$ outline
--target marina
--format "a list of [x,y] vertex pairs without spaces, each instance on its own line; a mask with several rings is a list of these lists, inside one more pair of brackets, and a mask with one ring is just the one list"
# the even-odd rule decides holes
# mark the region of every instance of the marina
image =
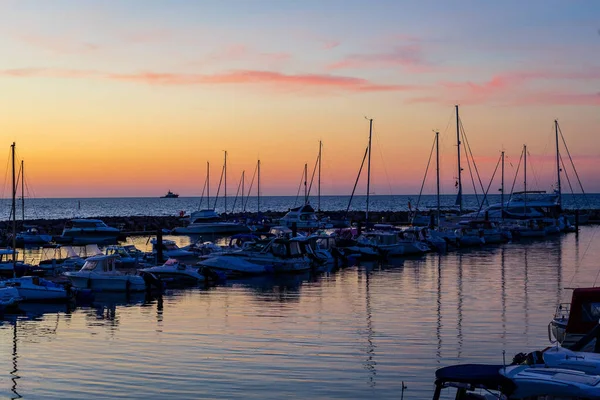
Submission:
[[[0,334],[4,345],[0,366],[3,370],[0,396],[80,398],[85,393],[93,397],[144,398],[158,396],[177,398],[229,398],[251,393],[251,397],[271,398],[292,397],[398,398],[404,383],[404,399],[419,399],[432,397],[434,372],[441,366],[473,362],[502,364],[503,351],[509,360],[516,353],[543,349],[549,344],[547,328],[557,304],[570,300],[570,287],[589,286],[597,279],[598,235],[596,226],[584,226],[580,232],[521,242],[378,262],[365,261],[328,271],[245,278],[206,288],[202,284],[186,289],[168,289],[159,300],[140,294],[99,293],[91,304],[73,307],[62,304],[26,304],[23,315],[4,317]],[[145,250],[146,237],[129,239],[139,248]],[[75,366],[83,372],[76,382],[68,378]],[[191,240],[184,236],[172,237],[182,248]],[[153,380],[152,387],[144,383],[149,375]],[[277,392],[266,389],[275,381]]]

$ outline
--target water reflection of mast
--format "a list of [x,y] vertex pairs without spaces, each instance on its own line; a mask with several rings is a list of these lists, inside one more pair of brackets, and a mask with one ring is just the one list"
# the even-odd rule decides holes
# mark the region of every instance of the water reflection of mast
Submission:
[[10,372],[12,384],[11,390],[14,395],[11,399],[18,399],[23,397],[17,392],[17,380],[21,378],[18,374],[17,359],[18,359],[17,344],[18,340],[17,333],[17,325],[18,319],[15,319],[13,327],[13,345],[12,358],[13,370]]
[[369,386],[375,387],[376,363],[374,359],[375,351],[375,346],[373,342],[373,336],[372,313],[371,304],[369,270],[365,268],[365,293],[366,299],[365,304],[367,336],[367,357],[364,364],[365,369],[370,373],[369,378]]
[[462,283],[463,277],[462,254],[458,253],[458,271],[457,294],[458,298],[457,311],[457,327],[458,349],[458,358],[461,357],[463,341],[462,328],[462,322],[463,316],[462,312],[463,300],[463,281]]
[[502,320],[502,330],[503,348],[506,348],[506,281],[505,258],[505,247],[503,246],[501,250],[501,298],[502,316],[501,314]]
[[524,300],[525,323],[525,334],[527,338],[528,332],[529,321],[528,302],[528,249],[526,245],[525,249],[524,258]]
[[438,260],[437,271],[438,278],[437,283],[437,317],[436,334],[438,343],[437,350],[437,361],[439,365],[441,357],[442,339],[441,335],[442,321],[441,307],[442,301],[442,285],[441,260],[441,256],[438,252],[437,262]]

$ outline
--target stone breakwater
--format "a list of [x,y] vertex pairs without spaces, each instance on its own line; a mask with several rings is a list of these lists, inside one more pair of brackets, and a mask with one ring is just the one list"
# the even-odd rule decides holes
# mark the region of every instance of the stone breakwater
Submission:
[[[177,215],[171,216],[131,216],[125,217],[101,216],[95,217],[104,221],[107,225],[119,228],[126,233],[153,234],[158,230],[170,230],[187,224],[188,218]],[[17,231],[23,230],[23,225],[37,227],[41,232],[53,235],[60,235],[68,219],[31,219],[24,222],[17,220]],[[369,219],[371,223],[408,224],[410,214],[406,211],[374,211],[369,213]],[[345,220],[351,222],[365,223],[365,211],[351,211],[346,215],[346,211],[325,211],[318,214],[323,217],[328,218],[333,222]],[[259,220],[257,213],[248,213],[244,214],[222,214],[225,219],[249,222],[255,222]],[[260,215],[260,220],[272,224],[285,215],[285,212],[264,211]],[[586,210],[589,215],[589,222],[600,223],[600,210]],[[7,233],[12,230],[12,223],[8,221],[0,221],[0,231]]]

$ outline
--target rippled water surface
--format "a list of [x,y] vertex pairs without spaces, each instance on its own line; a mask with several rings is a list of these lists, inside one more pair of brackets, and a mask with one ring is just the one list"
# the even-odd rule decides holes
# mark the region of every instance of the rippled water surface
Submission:
[[579,235],[569,234],[551,239],[406,259],[397,259],[387,264],[366,263],[318,275],[293,275],[228,282],[225,286],[169,291],[162,300],[114,295],[98,296],[95,306],[68,310],[63,306],[27,306],[27,316],[5,319],[0,327],[0,398],[54,399],[109,398],[145,399],[150,398],[190,399],[195,398],[401,398],[403,381],[405,399],[432,398],[434,373],[438,367],[461,362],[501,363],[504,349],[508,362],[516,352],[541,349],[548,345],[547,326],[557,303],[570,299],[568,287],[590,286],[598,280],[600,251],[598,227],[584,227]]
[[[207,198],[187,197],[168,199],[142,197],[144,198],[41,198],[25,199],[25,219],[53,219],[82,217],[119,216],[155,216],[178,215],[180,211],[190,212],[198,209],[208,207]],[[370,211],[407,211],[409,202],[413,208],[418,206],[420,210],[432,209],[437,206],[437,197],[432,195],[423,195],[419,201],[418,195],[379,195],[370,197]],[[351,200],[350,196],[322,196],[320,202],[315,196],[309,198],[316,210],[320,205],[321,210],[330,211],[346,210],[350,203],[350,210],[366,210],[366,196],[356,195]],[[260,211],[286,211],[292,207],[301,206],[303,197],[287,196],[261,196],[260,201]],[[563,206],[568,209],[582,208],[591,209],[600,209],[600,194],[575,195],[563,194]],[[209,205],[219,212],[242,212],[241,199],[228,198],[226,209],[224,197],[219,197],[217,203],[212,197]],[[464,208],[476,210],[483,196],[463,195]],[[0,219],[10,219],[11,199],[0,199],[0,210],[5,210],[0,215]],[[246,212],[256,212],[258,207],[258,198],[253,196],[246,199]],[[456,195],[442,195],[440,200],[443,207],[454,206]],[[502,199],[496,194],[488,196],[489,204],[499,203]],[[17,205],[17,217],[21,216],[21,201]]]

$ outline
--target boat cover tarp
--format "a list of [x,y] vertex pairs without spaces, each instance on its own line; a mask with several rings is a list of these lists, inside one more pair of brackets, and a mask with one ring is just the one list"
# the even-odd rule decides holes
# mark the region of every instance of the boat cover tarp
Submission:
[[479,387],[484,387],[493,390],[500,390],[504,393],[511,393],[515,388],[515,384],[509,379],[501,375],[499,371],[504,366],[500,365],[474,364],[464,364],[440,368],[436,372],[436,383],[438,384],[447,382],[464,383],[473,385]]

